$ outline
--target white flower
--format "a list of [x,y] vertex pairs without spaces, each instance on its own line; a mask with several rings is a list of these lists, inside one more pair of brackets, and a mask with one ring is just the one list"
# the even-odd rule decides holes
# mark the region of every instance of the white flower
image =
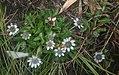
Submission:
[[40,65],[41,65],[42,63],[41,59],[35,56],[30,57],[32,58],[28,58],[30,59],[26,61],[29,62],[29,67],[30,65],[32,69],[33,67],[36,68]]
[[46,23],[48,23],[50,25],[55,26],[56,17],[48,17],[47,21],[46,19],[45,22]]
[[94,60],[98,63],[101,62],[105,59],[105,55],[102,54],[102,52],[96,52],[94,56]]
[[16,24],[13,25],[13,23],[10,23],[10,27],[9,25],[7,31],[8,31],[10,36],[16,34],[14,33],[18,33],[16,32],[20,29],[18,29]]
[[23,39],[26,39],[24,40],[30,39],[31,34],[28,32],[23,32],[21,35]]
[[65,40],[61,43],[64,45],[64,49],[67,49],[68,53],[70,50],[74,50],[74,47],[73,46],[77,45],[73,42],[75,42],[75,40],[72,40],[70,36],[69,38],[63,39]]
[[54,21],[52,22],[56,21],[56,17],[51,18],[53,17],[48,17],[49,22],[50,21]]
[[63,48],[57,47],[59,48],[54,50],[55,52],[55,56],[56,56],[60,57],[65,55],[63,54],[67,51]]
[[76,27],[80,28],[79,29],[84,27],[82,22],[80,22],[82,21],[78,19],[80,18],[74,18],[76,19],[72,18],[74,23],[73,23]]
[[52,49],[55,47],[55,43],[51,40],[50,39],[47,43],[46,41],[46,46],[47,50]]

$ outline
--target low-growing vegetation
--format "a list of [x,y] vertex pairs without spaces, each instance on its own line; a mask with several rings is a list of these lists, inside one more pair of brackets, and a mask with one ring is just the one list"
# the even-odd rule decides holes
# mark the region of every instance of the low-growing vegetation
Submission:
[[112,1],[112,0],[70,0],[48,0],[50,1],[44,0],[32,0],[34,1],[28,0],[20,0],[16,1],[8,0],[2,0],[0,3],[0,65],[0,75],[29,75],[27,74],[34,75],[114,75],[119,74],[119,63],[118,65],[119,59],[119,1],[117,0]]

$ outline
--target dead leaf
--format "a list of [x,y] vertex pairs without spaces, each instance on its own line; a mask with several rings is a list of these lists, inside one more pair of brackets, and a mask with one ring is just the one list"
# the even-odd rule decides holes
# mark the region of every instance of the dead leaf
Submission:
[[79,0],[79,14],[82,19],[82,0]]
[[100,2],[104,2],[108,0],[100,0]]
[[117,75],[119,75],[119,71],[118,70]]
[[116,32],[119,36],[119,30],[116,30]]
[[90,10],[93,16],[95,13],[96,9],[95,4],[95,0],[89,0],[89,4]]
[[18,52],[10,51],[6,51],[8,55],[9,56],[14,59],[20,58],[28,56],[28,53]]
[[62,8],[60,9],[59,14],[61,13],[69,7],[75,2],[78,0],[67,0],[64,4]]
[[86,5],[88,5],[88,0],[83,0],[83,3]]
[[103,23],[99,23],[98,25],[93,28],[93,30],[95,30],[99,27],[103,26],[105,24]]

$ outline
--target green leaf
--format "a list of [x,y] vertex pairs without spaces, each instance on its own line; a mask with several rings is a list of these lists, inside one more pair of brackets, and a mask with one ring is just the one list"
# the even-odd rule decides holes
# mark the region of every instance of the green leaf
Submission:
[[81,55],[79,57],[83,62],[83,64],[84,62],[86,66],[92,71],[94,75],[99,75],[95,70],[90,64],[90,62],[89,64],[87,60],[85,60],[86,58]]
[[90,45],[93,45],[93,41],[89,39],[85,41],[87,42],[86,43]]
[[35,41],[39,41],[40,40],[40,36],[38,36],[33,39]]
[[87,12],[86,13],[86,17],[91,18],[92,16],[92,14]]
[[19,51],[21,47],[22,44],[19,42],[18,42],[15,47],[14,49],[15,51]]
[[3,21],[1,20],[3,16],[3,8],[1,2],[0,4],[0,21]]
[[24,27],[23,27],[21,32],[27,31],[31,29],[31,27],[26,26]]
[[22,41],[24,40],[20,37],[14,37],[13,40],[18,41]]
[[39,35],[41,39],[41,43],[42,45],[45,41],[44,40],[43,34],[41,32]]
[[59,9],[54,9],[53,12],[53,16],[57,15],[59,11]]
[[100,28],[96,29],[98,32],[102,32],[106,31],[106,28]]
[[108,2],[104,2],[103,1],[102,6],[112,5],[112,4]]
[[23,51],[26,47],[26,42],[24,41],[22,42],[21,43],[21,48]]
[[69,54],[71,58],[74,58],[74,54],[70,52]]
[[31,48],[36,48],[37,47],[39,42],[35,41],[36,42],[32,41],[28,41],[29,44]]
[[37,49],[37,51],[36,55],[41,55],[42,53],[42,47],[40,45]]
[[84,28],[87,30],[88,28],[90,31],[90,26],[88,20],[86,19],[80,19],[82,20],[84,24]]
[[107,68],[110,67],[111,64],[110,61],[106,61],[105,64],[106,69]]
[[100,20],[97,22],[108,23],[112,20],[108,18],[104,18]]
[[54,53],[54,51],[52,50],[48,51],[50,50],[43,50],[43,53],[50,54]]
[[89,60],[85,58],[83,59],[87,60],[87,62],[91,63],[91,64],[100,69],[103,71],[104,71],[110,74],[111,75],[115,75],[115,74],[105,69],[99,64],[98,65]]
[[88,28],[84,26],[84,27],[80,29],[80,32],[85,32],[87,29]]
[[107,54],[109,50],[105,49],[103,51],[104,54]]

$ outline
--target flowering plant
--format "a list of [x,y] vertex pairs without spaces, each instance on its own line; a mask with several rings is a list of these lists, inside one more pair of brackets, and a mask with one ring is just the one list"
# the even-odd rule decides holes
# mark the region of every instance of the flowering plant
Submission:
[[[53,75],[62,73],[63,74],[67,73],[68,72],[64,72],[66,68],[70,66],[71,67],[75,70],[78,66],[78,70],[81,69],[85,70],[89,73],[92,72],[91,74],[99,75],[96,70],[101,69],[98,71],[104,71],[107,73],[112,74],[114,74],[101,67],[100,64],[105,63],[107,56],[104,54],[107,53],[104,49],[99,52],[95,51],[97,50],[92,50],[92,45],[96,44],[92,41],[98,41],[93,39],[94,37],[98,37],[100,33],[104,31],[99,28],[98,32],[94,29],[91,30],[92,25],[89,25],[92,23],[88,23],[88,20],[84,18],[73,17],[69,17],[62,15],[57,15],[58,11],[58,9],[39,9],[35,10],[29,10],[28,12],[23,19],[25,24],[23,24],[19,25],[19,21],[18,23],[12,23],[8,24],[6,28],[7,28],[5,32],[7,33],[5,37],[6,41],[1,45],[4,49],[4,45],[8,47],[6,53],[10,58],[7,59],[13,59],[13,63],[15,63],[15,66],[7,66],[15,68],[15,71],[20,70],[22,70],[19,72],[23,72],[25,66],[25,74],[31,74],[36,73],[34,74],[48,75],[46,74]],[[90,32],[90,33],[87,32],[91,31]]]

